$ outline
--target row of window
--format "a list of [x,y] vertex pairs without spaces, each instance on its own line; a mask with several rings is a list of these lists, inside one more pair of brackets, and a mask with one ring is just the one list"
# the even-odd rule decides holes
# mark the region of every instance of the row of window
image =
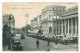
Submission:
[[50,7],[43,10],[44,11],[51,10],[55,10],[64,11],[66,9],[64,8],[55,8],[57,7],[53,8],[52,7],[50,8]]
[[65,10],[65,8],[47,8],[47,10]]

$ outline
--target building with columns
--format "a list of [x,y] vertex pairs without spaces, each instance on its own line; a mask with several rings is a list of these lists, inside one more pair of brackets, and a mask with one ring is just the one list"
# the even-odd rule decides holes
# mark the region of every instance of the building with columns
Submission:
[[62,17],[61,20],[61,35],[64,35],[64,39],[66,36],[66,38],[71,39],[78,37],[78,6],[77,5],[75,6],[70,8],[66,10],[66,12],[60,17]]
[[[51,5],[52,6],[48,6],[43,9],[42,8],[42,12],[41,15],[36,18],[37,20],[35,23],[32,19],[33,22],[30,23],[34,23],[30,25],[32,25],[36,23],[37,27],[36,29],[39,29],[39,25],[43,33],[43,35],[53,35],[59,37],[65,38],[68,39],[72,39],[76,37],[78,37],[78,6],[76,6],[66,9],[66,6],[62,6],[54,5],[55,6]],[[34,28],[33,25],[32,27]]]
[[[56,26],[56,19],[58,19],[61,18],[61,15],[66,11],[66,7],[65,6],[59,6],[59,5],[51,5],[51,6],[48,6],[43,9],[42,9],[42,30],[43,30],[43,33],[45,35],[47,34],[47,35],[55,35],[56,32],[55,31],[57,29],[58,31],[61,29]],[[57,28],[54,27],[57,27]],[[54,21],[54,22],[53,22]],[[46,29],[45,28],[46,28]],[[57,29],[58,28],[58,29]]]

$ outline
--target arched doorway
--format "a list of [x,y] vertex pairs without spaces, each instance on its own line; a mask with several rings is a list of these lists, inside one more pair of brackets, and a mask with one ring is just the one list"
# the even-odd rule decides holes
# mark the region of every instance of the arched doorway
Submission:
[[49,34],[53,33],[52,32],[52,27],[50,25],[49,30]]

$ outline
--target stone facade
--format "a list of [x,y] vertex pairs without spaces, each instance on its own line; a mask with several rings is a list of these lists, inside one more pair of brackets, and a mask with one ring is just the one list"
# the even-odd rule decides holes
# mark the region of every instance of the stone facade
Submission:
[[11,27],[11,33],[14,33],[15,24],[15,20],[13,15],[11,14],[6,14],[2,16],[2,21],[3,25],[2,23],[3,27],[6,23],[8,26],[9,27]]
[[66,35],[64,37],[70,38],[71,39],[75,37],[78,37],[78,6],[74,6],[74,7],[67,9],[65,13],[62,15],[61,22],[61,27],[62,25],[61,30],[61,35]]
[[[55,35],[54,29],[55,30],[56,29],[55,26],[56,28],[55,23],[56,25],[55,19],[59,19],[64,12],[65,12],[66,8],[65,6],[60,6],[54,5],[56,6],[49,6],[45,7],[42,11],[42,18],[43,22],[44,20],[48,20],[47,21],[46,25],[45,23],[46,27],[45,25],[46,29],[48,29],[46,31],[47,35],[53,35],[51,34]],[[42,29],[43,31],[44,34],[45,28]],[[43,23],[42,25],[44,25]],[[54,22],[53,23],[53,21],[54,21]],[[59,30],[59,29],[58,28],[58,30]]]
[[[39,26],[41,26],[41,29],[43,33],[43,35],[49,35],[62,36],[63,38],[67,37],[65,38],[71,38],[72,40],[72,37],[78,37],[78,6],[75,6],[68,9],[66,9],[66,6],[60,6],[56,5],[54,6],[48,6],[43,9],[42,10],[41,17],[40,15],[40,20],[39,22],[39,17],[37,17],[38,21],[36,23],[38,22],[37,26],[38,28],[36,29],[39,29]],[[33,24],[35,24],[34,22]],[[32,23],[32,22],[31,21],[31,23]],[[32,27],[33,27],[33,26],[32,25]]]

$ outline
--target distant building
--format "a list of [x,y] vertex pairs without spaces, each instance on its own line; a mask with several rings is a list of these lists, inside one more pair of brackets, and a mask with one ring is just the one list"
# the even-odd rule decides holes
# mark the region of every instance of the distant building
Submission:
[[31,23],[32,31],[34,31],[38,30],[38,18],[37,17],[35,18],[32,20],[31,19]]
[[38,29],[41,29],[41,25],[42,17],[40,14],[38,17]]
[[41,25],[41,20],[42,18],[40,14],[39,16],[38,16],[32,20],[31,21],[31,25],[32,31],[36,33],[40,30],[42,30]]

